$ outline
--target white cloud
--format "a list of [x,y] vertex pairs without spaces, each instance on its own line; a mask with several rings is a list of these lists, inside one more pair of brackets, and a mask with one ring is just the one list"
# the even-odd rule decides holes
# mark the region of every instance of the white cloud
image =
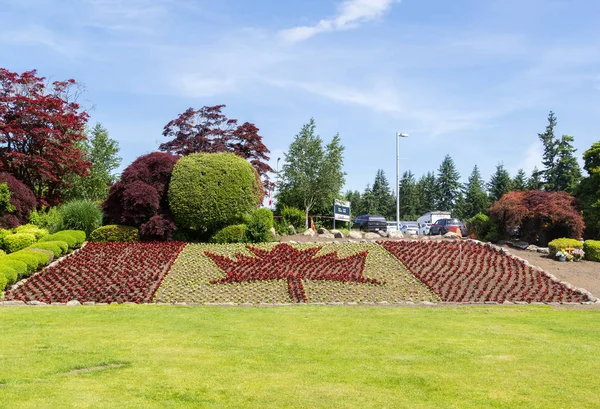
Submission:
[[516,174],[518,168],[522,168],[526,174],[530,175],[536,166],[538,170],[542,170],[542,159],[543,155],[541,143],[535,142],[530,145],[525,152],[523,160],[520,164],[520,166],[516,169],[512,169],[512,174]]
[[26,46],[40,46],[49,48],[55,52],[71,59],[75,59],[86,54],[84,49],[78,41],[58,34],[40,25],[30,25],[25,27],[0,33],[0,43],[14,45],[16,44]]
[[303,41],[320,33],[357,28],[361,23],[378,19],[386,13],[397,0],[346,0],[339,6],[337,15],[332,18],[320,20],[316,25],[310,26],[301,26],[280,31],[279,35],[286,41],[291,42],[298,42]]

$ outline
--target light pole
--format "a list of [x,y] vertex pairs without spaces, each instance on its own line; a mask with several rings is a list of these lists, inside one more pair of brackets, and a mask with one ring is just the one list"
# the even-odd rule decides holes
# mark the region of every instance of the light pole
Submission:
[[281,158],[279,156],[277,159],[276,168],[276,172],[277,178],[275,186],[275,192],[274,196],[278,191],[279,187],[279,162]]
[[409,135],[405,133],[396,132],[396,223],[397,231],[400,231],[400,224],[399,226],[400,218],[400,202],[399,197],[400,199],[399,192],[400,189],[399,184],[399,179],[400,167],[399,160],[400,162],[399,151],[399,137],[408,137]]

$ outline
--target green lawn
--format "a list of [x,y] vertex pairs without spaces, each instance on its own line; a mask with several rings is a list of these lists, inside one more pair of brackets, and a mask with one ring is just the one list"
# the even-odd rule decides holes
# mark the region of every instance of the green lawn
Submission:
[[66,408],[70,407],[175,408],[190,407],[277,408],[600,408],[600,310],[559,310],[543,306],[402,308],[331,306],[258,307],[187,307],[144,305],[82,307],[0,307],[3,329],[0,333],[0,408]]

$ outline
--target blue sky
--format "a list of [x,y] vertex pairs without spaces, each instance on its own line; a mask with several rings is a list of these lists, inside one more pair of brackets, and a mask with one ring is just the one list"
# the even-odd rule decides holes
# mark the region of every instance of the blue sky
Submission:
[[600,137],[597,121],[600,115],[600,2],[589,0],[304,0],[300,1],[252,0],[0,0],[3,22],[0,32],[1,66],[15,72],[37,69],[39,74],[55,80],[73,78],[87,87],[80,101],[91,111],[90,123],[101,122],[120,144],[124,167],[138,156],[155,150],[164,139],[161,134],[165,124],[189,107],[224,104],[227,117],[256,123],[270,152],[273,169],[303,124],[314,116],[318,132],[327,143],[338,131],[345,147],[346,189],[363,190],[381,167],[393,186],[395,178],[395,131],[411,134],[401,141],[401,169],[420,175],[439,166],[446,154],[451,154],[464,181],[477,163],[486,181],[501,161],[513,175],[521,167],[529,173],[540,162],[541,146],[536,133],[544,131],[548,111],[554,110],[558,118],[557,134],[573,134],[578,157]]

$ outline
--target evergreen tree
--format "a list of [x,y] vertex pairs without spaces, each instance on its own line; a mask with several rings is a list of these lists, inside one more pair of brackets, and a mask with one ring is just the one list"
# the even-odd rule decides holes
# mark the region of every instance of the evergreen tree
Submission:
[[526,186],[527,190],[542,190],[543,188],[543,182],[541,178],[542,172],[539,171],[537,167],[534,167],[531,177],[527,180],[527,182]]
[[437,183],[434,172],[431,171],[421,177],[417,183],[417,187],[419,194],[419,206],[417,213],[421,215],[429,211],[437,210],[437,202],[438,194]]
[[470,218],[479,213],[487,213],[489,205],[487,193],[484,189],[484,182],[477,166],[475,165],[469,178],[464,190],[464,205],[462,209],[462,215],[458,216],[465,219]]
[[542,162],[544,169],[540,172],[543,180],[543,188],[547,191],[556,191],[557,181],[556,179],[555,168],[557,152],[557,142],[554,135],[554,129],[557,122],[554,112],[550,111],[548,118],[548,124],[544,133],[538,134],[538,136],[544,147]]
[[373,184],[372,191],[376,204],[376,213],[383,215],[388,219],[392,219],[395,218],[395,214],[396,204],[394,195],[391,193],[389,184],[383,170],[379,169],[377,173]]
[[460,192],[460,176],[450,155],[446,155],[438,171],[437,185],[438,197],[437,210],[446,211],[452,211]]
[[512,190],[517,191],[522,191],[527,190],[527,179],[525,171],[523,169],[519,169],[516,174],[514,179],[512,181]]
[[499,163],[496,167],[496,172],[492,175],[489,184],[488,182],[489,199],[492,204],[496,202],[507,192],[511,191],[512,183],[510,176],[508,172],[504,167],[503,163]]
[[589,176],[583,178],[577,189],[577,197],[581,202],[583,209],[583,215],[585,222],[585,237],[591,239],[596,239],[600,238],[600,141],[593,143],[591,148],[584,152],[583,156],[584,160],[584,168]]
[[363,214],[361,205],[362,201],[361,195],[359,191],[355,190],[356,191],[347,191],[344,197],[345,200],[350,202],[351,209],[351,217],[353,218],[359,215]]
[[363,194],[362,193],[361,208],[361,214],[374,214],[377,212],[376,201],[372,188],[368,185],[367,185]]
[[568,135],[563,135],[561,139],[557,144],[556,159],[556,163],[554,172],[556,179],[556,191],[565,191],[572,194],[575,190],[581,179],[581,171],[574,155],[576,150],[572,145],[574,138]]
[[421,214],[418,214],[419,198],[419,193],[414,175],[411,171],[404,172],[400,181],[400,187],[399,191],[400,195],[400,218],[406,220],[416,219]]

